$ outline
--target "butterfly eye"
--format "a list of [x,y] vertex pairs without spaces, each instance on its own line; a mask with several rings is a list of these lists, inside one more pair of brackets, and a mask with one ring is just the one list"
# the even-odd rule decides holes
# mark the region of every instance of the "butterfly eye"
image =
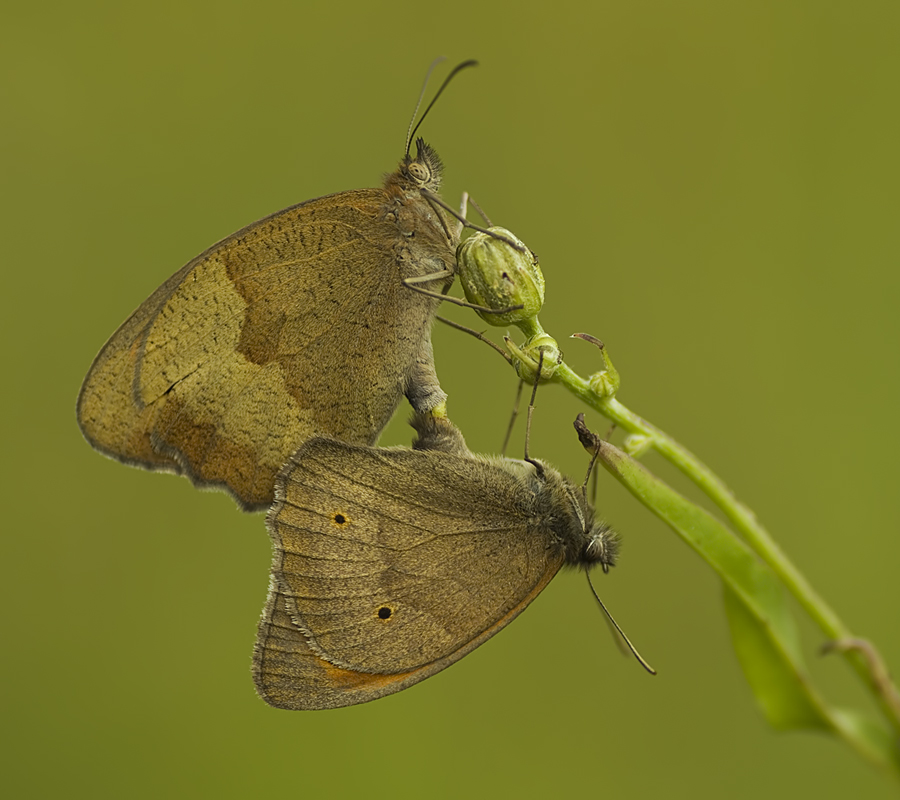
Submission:
[[415,161],[409,163],[407,168],[410,175],[414,180],[420,184],[425,185],[430,181],[431,175],[430,170],[422,163]]

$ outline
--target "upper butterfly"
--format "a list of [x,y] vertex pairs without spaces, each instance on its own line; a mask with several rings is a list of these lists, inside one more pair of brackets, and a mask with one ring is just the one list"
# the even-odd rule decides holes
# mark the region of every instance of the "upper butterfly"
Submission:
[[349,191],[308,201],[271,215],[229,236],[188,263],[161,286],[117,330],[97,356],[83,383],[77,405],[78,422],[87,441],[100,452],[132,465],[186,474],[197,486],[225,488],[246,511],[271,505],[276,475],[292,453],[311,436],[324,435],[358,444],[373,444],[405,393],[417,412],[427,412],[445,401],[434,370],[430,331],[438,300],[405,287],[403,280],[433,276],[423,287],[440,293],[452,284],[461,227],[428,198],[439,191],[442,167],[437,153],[420,138],[415,157],[408,154],[380,188]]

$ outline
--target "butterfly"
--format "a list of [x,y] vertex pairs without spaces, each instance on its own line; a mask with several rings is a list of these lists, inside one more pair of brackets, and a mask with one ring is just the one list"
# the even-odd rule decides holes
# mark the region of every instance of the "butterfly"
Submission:
[[459,431],[446,419],[422,414],[412,420],[420,435],[413,449],[366,447],[326,438],[308,440],[291,458],[277,483],[277,499],[267,518],[274,551],[268,599],[260,622],[252,670],[259,695],[270,705],[288,709],[323,709],[362,703],[406,688],[454,663],[507,625],[540,593],[563,565],[610,568],[617,561],[618,537],[605,522],[597,520],[580,487],[544,463],[470,454]]
[[[311,436],[326,435],[352,443],[373,444],[405,394],[416,412],[429,412],[446,400],[435,373],[430,330],[439,299],[410,289],[408,280],[440,296],[452,283],[462,225],[450,221],[438,197],[443,166],[435,150],[419,138],[414,156],[410,154],[411,131],[403,160],[381,187],[343,192],[298,204],[243,228],[197,256],[159,287],[114,333],[91,365],[77,401],[77,419],[87,441],[100,452],[131,465],[184,474],[197,486],[225,488],[245,510],[260,510],[273,503],[275,478],[294,450]],[[448,76],[437,96],[459,70],[475,62],[463,62]]]

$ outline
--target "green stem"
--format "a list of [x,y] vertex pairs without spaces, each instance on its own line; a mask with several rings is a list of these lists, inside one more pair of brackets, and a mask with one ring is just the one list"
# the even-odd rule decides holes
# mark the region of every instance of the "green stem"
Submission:
[[[593,391],[589,383],[561,362],[551,380],[561,384],[585,403],[630,433],[642,435],[662,455],[693,481],[722,511],[755,551],[772,569],[830,640],[845,640],[853,638],[851,632],[834,611],[814,589],[767,532],[750,509],[738,501],[726,484],[693,454],[661,430],[628,409],[613,397],[601,397]],[[843,650],[844,656],[873,692],[887,718],[900,734],[900,719],[870,670],[865,659],[856,649]]]

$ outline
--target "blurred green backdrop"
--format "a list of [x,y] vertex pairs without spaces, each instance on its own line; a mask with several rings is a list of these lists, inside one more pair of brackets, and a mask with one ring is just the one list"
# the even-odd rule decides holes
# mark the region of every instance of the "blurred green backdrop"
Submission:
[[[73,417],[77,389],[96,351],[131,310],[185,261],[231,231],[280,207],[330,192],[376,184],[399,160],[410,113],[427,66],[437,54],[483,62],[457,79],[422,129],[447,163],[446,198],[464,190],[539,253],[549,286],[542,322],[559,340],[581,329],[605,340],[624,381],[619,399],[693,448],[732,485],[855,631],[876,641],[895,668],[900,665],[896,411],[900,397],[898,288],[900,7],[895,1],[831,2],[572,2],[391,7],[381,3],[200,2],[88,3],[10,6],[0,32],[4,311],[3,474],[3,783],[10,797],[460,796],[757,797],[888,797],[897,789],[835,741],[813,734],[774,734],[759,715],[730,647],[717,581],[700,560],[603,473],[599,506],[626,539],[621,566],[596,580],[607,604],[660,674],[655,680],[616,651],[581,577],[562,573],[519,621],[454,667],[399,695],[343,711],[293,713],[269,709],[254,694],[248,666],[271,555],[261,516],[240,515],[227,495],[196,492],[186,480],[126,468],[96,454],[82,441]],[[477,451],[498,449],[516,384],[498,357],[470,338],[439,327],[434,344],[452,415]],[[532,451],[579,477],[586,463],[570,425],[580,406],[559,388],[540,392]],[[862,703],[840,660],[815,657],[817,632],[803,629],[815,674],[835,703]],[[566,358],[585,374],[600,366],[590,345],[570,341]],[[403,408],[381,441],[409,443]],[[648,465],[673,478],[657,457]]]

